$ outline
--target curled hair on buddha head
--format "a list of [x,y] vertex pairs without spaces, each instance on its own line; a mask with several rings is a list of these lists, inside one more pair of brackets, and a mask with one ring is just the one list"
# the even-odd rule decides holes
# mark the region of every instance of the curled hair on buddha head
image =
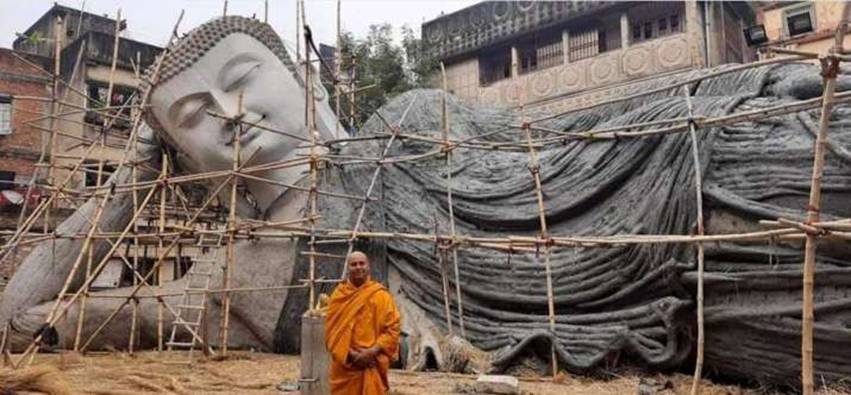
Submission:
[[[242,33],[255,38],[275,54],[286,68],[294,75],[299,84],[304,85],[281,39],[271,26],[255,19],[233,15],[215,18],[193,29],[169,46],[164,53],[160,70],[154,81],[153,74],[156,64],[149,67],[143,80],[144,88],[153,91],[157,86],[166,82],[183,71],[189,68],[220,41],[231,34]],[[151,111],[147,110],[145,114],[145,120],[153,129],[162,134],[164,130]]]

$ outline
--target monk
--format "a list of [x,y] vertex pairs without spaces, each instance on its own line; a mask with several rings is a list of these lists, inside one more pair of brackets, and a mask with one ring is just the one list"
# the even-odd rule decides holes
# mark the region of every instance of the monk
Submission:
[[330,298],[325,326],[325,344],[331,355],[330,377],[331,391],[332,395],[367,395],[384,394],[389,390],[388,373],[390,365],[398,356],[400,329],[400,316],[392,297],[384,286],[370,278],[370,265],[367,256],[362,252],[354,250],[347,259],[348,273],[347,281],[338,285]]

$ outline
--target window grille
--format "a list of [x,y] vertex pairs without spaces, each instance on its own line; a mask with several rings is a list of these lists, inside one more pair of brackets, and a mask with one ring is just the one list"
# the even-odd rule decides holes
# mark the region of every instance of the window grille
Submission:
[[0,135],[10,135],[12,132],[12,126],[11,122],[12,112],[12,100],[10,96],[0,94]]
[[569,52],[570,62],[595,56],[600,52],[600,48],[599,33],[597,29],[593,29],[576,33],[571,33],[569,39]]

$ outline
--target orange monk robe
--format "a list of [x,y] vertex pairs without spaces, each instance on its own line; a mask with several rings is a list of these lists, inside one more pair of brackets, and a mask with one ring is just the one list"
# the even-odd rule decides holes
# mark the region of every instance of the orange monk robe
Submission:
[[[372,280],[368,281],[358,288],[347,281],[338,285],[330,298],[325,325],[325,344],[331,356],[330,378],[332,395],[363,395],[383,394],[389,389],[388,373],[391,362],[397,360],[400,334],[400,315],[390,294],[381,284]],[[349,349],[365,349],[377,345],[382,349],[376,357],[377,363],[373,368],[361,369],[348,362]]]

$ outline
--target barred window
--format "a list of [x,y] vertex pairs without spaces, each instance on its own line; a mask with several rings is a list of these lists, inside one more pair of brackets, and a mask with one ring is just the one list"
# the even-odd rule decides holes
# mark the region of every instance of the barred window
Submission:
[[600,43],[600,35],[598,29],[589,30],[575,33],[571,32],[569,39],[569,54],[570,62],[595,56],[601,52]]
[[0,135],[8,135],[12,133],[12,126],[11,122],[12,110],[12,101],[11,96],[0,94]]

